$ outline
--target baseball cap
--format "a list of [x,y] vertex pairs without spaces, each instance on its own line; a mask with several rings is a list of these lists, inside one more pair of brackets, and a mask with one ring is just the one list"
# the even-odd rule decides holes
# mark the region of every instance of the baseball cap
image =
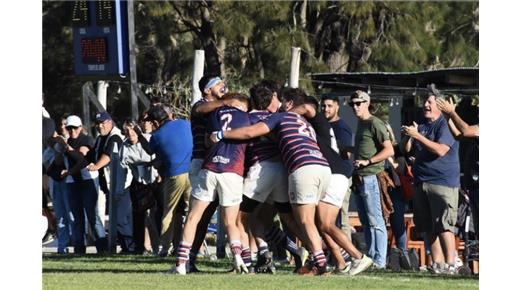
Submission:
[[112,119],[109,113],[105,111],[102,111],[104,112],[97,113],[95,118],[97,123],[99,123],[103,122],[107,120],[112,120]]
[[66,118],[65,126],[67,127],[69,126],[78,127],[82,126],[82,122],[80,118],[78,116],[74,115],[71,115]]
[[355,98],[356,99],[363,101],[370,102],[370,96],[365,92],[360,90],[357,90],[351,95],[350,99],[352,102]]

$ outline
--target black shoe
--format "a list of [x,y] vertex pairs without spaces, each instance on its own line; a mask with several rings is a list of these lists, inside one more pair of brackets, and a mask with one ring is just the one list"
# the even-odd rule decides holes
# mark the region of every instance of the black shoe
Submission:
[[198,273],[203,272],[199,270],[195,265],[196,264],[189,263],[188,266],[188,273]]
[[271,252],[267,252],[263,254],[258,256],[257,262],[255,268],[255,272],[258,273],[267,273],[274,274],[276,271],[271,254],[269,253]]

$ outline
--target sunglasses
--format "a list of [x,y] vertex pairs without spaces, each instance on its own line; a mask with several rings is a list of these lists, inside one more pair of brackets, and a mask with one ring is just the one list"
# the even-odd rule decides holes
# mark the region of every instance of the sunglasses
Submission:
[[357,102],[349,102],[349,105],[352,107],[356,106],[360,106],[362,103],[366,103],[368,101],[359,101]]
[[78,128],[80,127],[71,126],[67,126],[66,129],[67,131],[71,131]]

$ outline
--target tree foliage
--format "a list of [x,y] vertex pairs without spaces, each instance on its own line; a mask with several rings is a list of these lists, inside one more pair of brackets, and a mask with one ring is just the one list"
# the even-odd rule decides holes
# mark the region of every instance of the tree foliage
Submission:
[[[184,87],[190,83],[195,49],[205,50],[206,66],[204,71],[223,75],[232,89],[245,91],[251,84],[263,78],[275,79],[284,83],[288,78],[291,46],[302,47],[301,66],[301,86],[312,93],[312,85],[305,73],[360,71],[416,71],[458,66],[474,66],[478,64],[478,2],[391,2],[311,1],[135,1],[135,36],[137,48],[137,78],[139,83],[158,88],[156,92],[172,97],[189,99],[189,89]],[[44,1],[43,6],[43,79],[46,104],[54,117],[64,112],[80,113],[82,80],[73,75],[72,32],[70,14],[70,2]],[[119,114],[127,114],[129,108],[129,89],[123,84],[109,86],[109,107],[124,106],[128,109],[119,109]],[[122,88],[120,96],[115,92]]]

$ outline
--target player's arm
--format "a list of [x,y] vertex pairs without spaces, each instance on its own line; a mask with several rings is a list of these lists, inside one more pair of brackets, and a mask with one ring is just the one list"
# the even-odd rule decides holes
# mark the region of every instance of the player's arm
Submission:
[[227,99],[225,100],[216,100],[203,103],[202,103],[198,105],[194,108],[194,112],[197,114],[207,114],[223,106],[228,106],[238,108],[240,109],[242,107],[242,103],[239,101],[235,99]]
[[259,122],[253,125],[252,125],[231,130],[212,132],[211,139],[215,142],[217,142],[224,138],[226,139],[230,139],[245,140],[261,136],[266,134],[270,132],[270,128],[263,122]]

